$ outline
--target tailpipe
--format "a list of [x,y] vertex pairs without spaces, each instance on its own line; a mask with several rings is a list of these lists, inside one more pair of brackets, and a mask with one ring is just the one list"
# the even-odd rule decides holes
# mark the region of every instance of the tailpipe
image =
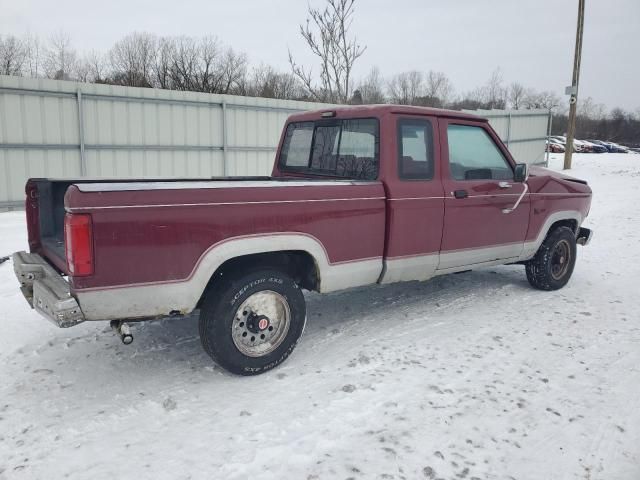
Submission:
[[131,332],[129,324],[123,321],[117,320],[112,320],[110,323],[111,327],[116,333],[120,338],[123,344],[128,345],[133,342],[133,336]]

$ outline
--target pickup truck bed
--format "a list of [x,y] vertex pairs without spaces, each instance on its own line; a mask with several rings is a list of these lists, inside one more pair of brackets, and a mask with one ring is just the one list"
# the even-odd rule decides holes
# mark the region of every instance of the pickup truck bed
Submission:
[[[28,181],[28,194],[37,196],[34,207],[38,209],[38,220],[39,238],[34,240],[51,259],[56,259],[55,263],[59,265],[63,271],[66,267],[64,247],[64,217],[66,212],[64,202],[64,196],[71,185],[81,186],[88,189],[87,185],[95,184],[109,188],[108,184],[118,184],[122,190],[128,189],[132,190],[139,189],[142,182],[146,185],[143,189],[148,189],[151,184],[178,185],[182,188],[186,185],[203,185],[203,178],[197,178],[125,179],[102,179],[98,178],[60,179],[35,178]],[[216,182],[261,181],[285,182],[292,179],[261,176],[253,177],[226,177],[212,178],[206,182]]]
[[[36,180],[28,188],[38,188],[37,207],[31,209],[32,215],[38,215],[40,231],[47,234],[31,238],[32,251],[48,259],[63,273],[68,275],[62,233],[65,214],[91,214],[95,251],[95,274],[84,277],[70,277],[71,292],[81,298],[83,312],[87,320],[109,320],[121,318],[149,318],[190,313],[195,308],[212,274],[228,258],[210,254],[214,246],[222,247],[230,237],[255,253],[281,249],[276,244],[266,246],[260,234],[273,235],[275,225],[280,238],[295,236],[294,245],[322,253],[323,267],[332,272],[343,262],[354,264],[361,260],[366,264],[351,276],[329,274],[317,284],[317,289],[324,292],[376,282],[382,270],[385,224],[385,197],[381,182],[347,180],[262,179],[210,180],[90,182]],[[338,217],[343,235],[362,238],[359,242],[344,242],[335,229]],[[66,206],[56,193],[66,191]],[[54,212],[53,216],[36,214],[42,206],[44,212]]]

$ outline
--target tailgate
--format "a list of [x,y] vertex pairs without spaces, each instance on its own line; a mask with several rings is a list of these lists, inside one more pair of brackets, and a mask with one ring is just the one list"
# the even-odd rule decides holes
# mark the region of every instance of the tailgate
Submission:
[[61,271],[66,273],[66,262],[64,246],[64,219],[65,215],[64,198],[67,188],[74,182],[70,180],[60,181],[41,179],[32,179],[27,184],[26,190],[27,198],[26,202],[28,234],[30,250],[47,259]]

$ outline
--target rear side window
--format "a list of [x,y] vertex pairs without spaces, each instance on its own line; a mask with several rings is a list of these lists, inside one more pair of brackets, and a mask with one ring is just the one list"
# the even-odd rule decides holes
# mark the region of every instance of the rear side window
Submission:
[[311,168],[315,170],[331,172],[336,170],[338,158],[338,152],[340,137],[340,125],[333,125],[331,126],[316,126],[313,139],[311,161]]
[[492,179],[503,180],[513,180],[513,170],[494,141],[483,128],[466,125],[449,125],[447,129],[449,153],[449,165],[452,178],[456,180],[488,180]]
[[294,167],[306,167],[309,161],[309,152],[313,134],[313,124],[298,124],[299,128],[292,129],[291,132],[287,131],[287,136],[288,148],[281,158],[283,158],[287,165]]
[[374,119],[350,119],[313,122],[295,122],[288,125],[279,161],[281,170],[333,176],[345,178],[373,180],[378,177],[379,154],[379,139],[378,122]]
[[434,172],[433,145],[433,132],[431,123],[425,120],[403,119],[398,122],[398,170],[400,179],[432,179]]

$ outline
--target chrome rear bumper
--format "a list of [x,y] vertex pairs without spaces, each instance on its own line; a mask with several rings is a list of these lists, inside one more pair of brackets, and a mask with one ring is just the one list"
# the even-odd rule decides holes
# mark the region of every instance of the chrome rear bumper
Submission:
[[14,253],[12,257],[15,274],[21,286],[21,290],[27,301],[35,310],[58,327],[65,328],[73,326],[84,321],[84,316],[75,298],[71,296],[68,282],[39,255],[22,251]]
[[581,227],[578,232],[576,243],[580,245],[585,246],[589,244],[593,236],[593,232],[592,230],[587,228]]

